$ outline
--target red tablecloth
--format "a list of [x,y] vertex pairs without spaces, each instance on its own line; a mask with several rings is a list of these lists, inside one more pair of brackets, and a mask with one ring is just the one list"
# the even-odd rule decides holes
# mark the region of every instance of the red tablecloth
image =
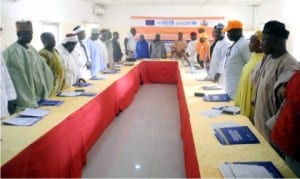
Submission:
[[181,135],[183,139],[184,148],[185,166],[187,177],[200,177],[199,169],[197,161],[191,128],[189,121],[189,116],[177,62],[175,61],[144,61],[130,71],[81,108],[71,114],[62,122],[30,145],[16,156],[1,167],[1,177],[81,177],[83,167],[86,163],[86,156],[88,151],[106,128],[120,111],[125,110],[128,105],[132,102],[134,95],[138,90],[141,83],[166,83],[177,84],[181,119]]

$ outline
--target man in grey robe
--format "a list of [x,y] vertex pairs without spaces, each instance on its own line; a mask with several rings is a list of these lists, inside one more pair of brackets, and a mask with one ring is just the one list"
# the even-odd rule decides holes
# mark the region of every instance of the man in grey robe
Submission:
[[241,22],[237,20],[231,20],[233,21],[229,21],[225,29],[224,28],[224,32],[227,32],[227,36],[230,41],[233,41],[233,44],[227,49],[225,63],[224,61],[225,75],[225,90],[231,99],[234,99],[236,92],[237,87],[243,67],[248,61],[250,57],[251,54],[249,48],[249,41],[244,38],[243,35],[242,30],[243,26]]
[[23,110],[27,107],[38,107],[38,101],[44,98],[48,98],[53,87],[53,74],[51,70],[48,66],[45,59],[41,57],[34,47],[29,44],[32,39],[33,30],[32,29],[32,25],[30,21],[21,21],[16,23],[16,25],[18,40],[7,48],[3,53],[3,56],[9,73],[11,77],[15,87],[17,95],[17,99],[9,102],[9,107],[10,113],[17,112]]
[[258,131],[263,135],[265,139],[270,140],[270,134],[274,125],[275,125],[279,112],[280,114],[281,107],[285,99],[285,88],[288,81],[295,71],[299,69],[299,65],[296,60],[286,49],[286,41],[289,35],[289,31],[285,29],[285,25],[283,23],[276,21],[270,21],[265,24],[263,31],[262,46],[264,52],[266,56],[258,66],[253,75],[253,80],[255,84],[256,88],[256,93],[254,101],[255,108],[254,117],[254,124]]

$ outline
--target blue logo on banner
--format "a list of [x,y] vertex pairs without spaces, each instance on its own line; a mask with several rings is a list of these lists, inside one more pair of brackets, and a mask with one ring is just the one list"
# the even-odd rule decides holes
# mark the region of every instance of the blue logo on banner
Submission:
[[145,24],[149,26],[154,26],[155,25],[155,21],[153,20],[147,20],[146,19]]

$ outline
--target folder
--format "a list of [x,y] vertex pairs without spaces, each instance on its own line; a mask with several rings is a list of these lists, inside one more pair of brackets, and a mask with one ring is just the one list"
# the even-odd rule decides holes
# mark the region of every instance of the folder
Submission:
[[222,107],[222,112],[226,114],[232,114],[233,115],[240,114],[240,107],[232,106],[227,106],[223,108]]
[[226,94],[206,94],[203,96],[203,100],[205,101],[214,102],[226,101],[230,101],[230,97]]
[[224,178],[283,178],[282,174],[281,174],[275,166],[269,161],[252,161],[250,162],[235,162],[231,163],[227,162],[223,164],[220,165],[219,168]]
[[235,127],[230,127],[218,128],[214,128],[215,135],[216,137],[222,145],[226,145],[245,144],[255,144],[259,143],[259,141],[252,131],[250,130],[248,126],[237,126]]
[[43,99],[38,102],[39,106],[59,106],[64,103],[64,101],[56,100],[51,100]]

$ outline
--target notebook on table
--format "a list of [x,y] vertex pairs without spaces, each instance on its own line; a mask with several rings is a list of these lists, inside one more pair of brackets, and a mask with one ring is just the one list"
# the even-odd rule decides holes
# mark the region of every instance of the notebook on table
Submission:
[[282,174],[278,171],[278,169],[274,166],[272,162],[268,161],[251,161],[249,162],[233,162],[231,163],[227,162],[223,164],[220,165],[219,168],[224,178],[283,178]]
[[35,108],[26,108],[25,110],[21,112],[18,116],[8,119],[3,120],[2,123],[4,124],[20,126],[30,126],[41,120],[43,117],[49,114],[49,112],[50,111],[41,109]]
[[235,127],[230,127],[214,128],[214,132],[216,137],[221,144],[224,145],[246,144],[255,144],[259,143],[259,141],[252,131],[250,129],[248,126],[233,126]]
[[229,101],[231,100],[229,96],[226,94],[205,94],[203,97],[204,102],[205,101],[212,102]]

